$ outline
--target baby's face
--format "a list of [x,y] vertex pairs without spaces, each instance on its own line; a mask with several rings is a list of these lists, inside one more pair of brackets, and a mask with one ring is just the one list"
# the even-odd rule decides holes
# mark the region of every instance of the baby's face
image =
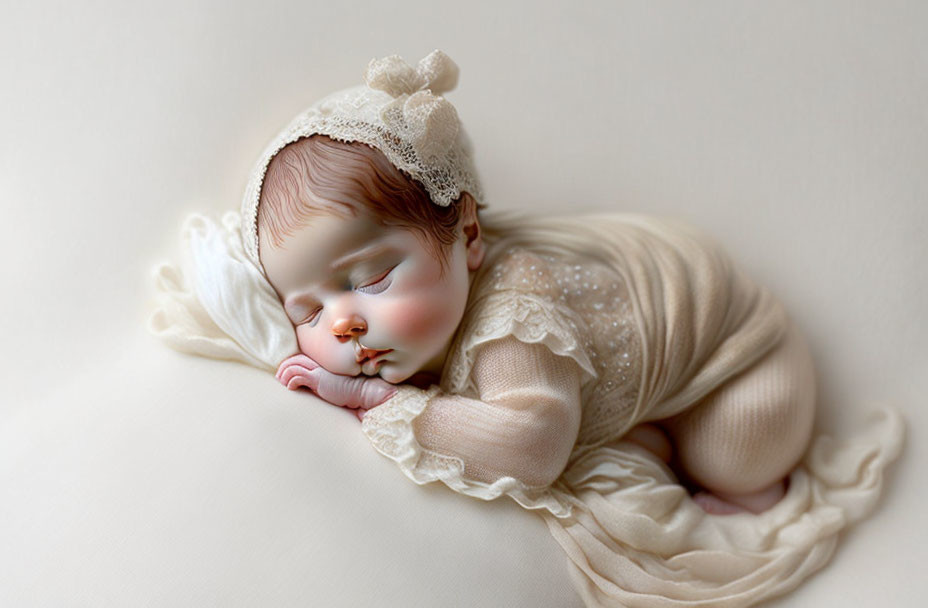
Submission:
[[399,383],[420,371],[440,373],[451,340],[462,318],[469,289],[469,266],[464,234],[453,244],[444,276],[438,258],[411,232],[402,228],[382,226],[362,212],[356,218],[327,214],[312,217],[277,248],[261,240],[261,260],[271,284],[275,288],[296,331],[300,351],[333,373],[348,375],[379,375],[388,382]]

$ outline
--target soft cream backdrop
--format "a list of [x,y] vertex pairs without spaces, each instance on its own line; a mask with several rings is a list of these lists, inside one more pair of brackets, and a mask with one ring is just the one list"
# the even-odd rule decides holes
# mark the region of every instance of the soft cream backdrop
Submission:
[[808,334],[820,363],[824,428],[848,428],[876,400],[900,405],[910,423],[909,442],[878,513],[843,538],[833,563],[777,606],[919,606],[928,592],[924,432],[928,427],[928,271],[928,5],[918,2],[599,2],[572,6],[548,2],[295,2],[3,3],[0,15],[0,191],[4,296],[0,320],[0,600],[3,606],[357,605],[576,606],[562,556],[541,521],[507,501],[483,504],[438,487],[417,488],[367,445],[351,416],[276,386],[273,378],[248,368],[181,356],[152,341],[142,327],[152,305],[148,271],[157,261],[178,257],[178,225],[188,211],[220,212],[237,206],[251,165],[268,139],[301,108],[324,93],[358,83],[369,58],[397,52],[413,62],[437,46],[462,66],[459,88],[450,94],[474,141],[490,205],[551,211],[621,209],[682,216],[715,234],[744,266],[781,296]]

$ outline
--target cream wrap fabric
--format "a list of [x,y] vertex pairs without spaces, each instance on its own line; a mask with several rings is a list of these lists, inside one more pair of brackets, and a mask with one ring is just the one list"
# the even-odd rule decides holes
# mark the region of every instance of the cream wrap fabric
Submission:
[[[633,416],[614,420],[612,437],[619,437],[640,422],[668,417],[691,406],[724,381],[750,366],[776,345],[786,330],[787,318],[781,304],[740,272],[714,241],[685,224],[666,219],[630,214],[600,214],[575,217],[539,218],[511,215],[492,216],[485,230],[493,251],[499,252],[515,246],[542,253],[567,253],[601,262],[618,271],[628,287],[641,337],[643,362],[641,387]],[[492,267],[491,255],[484,268]]]
[[904,427],[896,410],[885,409],[875,412],[866,432],[846,442],[823,435],[816,437],[802,464],[790,474],[788,494],[772,508],[762,514],[708,515],[694,503],[662,462],[635,444],[623,441],[598,448],[570,466],[560,480],[579,502],[571,517],[560,519],[543,512],[550,531],[568,554],[573,582],[588,606],[621,607],[743,607],[788,592],[829,561],[841,530],[870,513],[881,493],[883,469],[900,454]]

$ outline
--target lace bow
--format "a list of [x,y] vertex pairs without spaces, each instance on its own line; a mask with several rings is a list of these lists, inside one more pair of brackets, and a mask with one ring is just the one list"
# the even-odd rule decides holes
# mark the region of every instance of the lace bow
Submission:
[[382,120],[403,139],[410,142],[425,162],[436,162],[447,153],[454,143],[459,131],[459,122],[456,109],[440,95],[456,87],[459,71],[457,65],[441,51],[436,49],[420,61],[415,69],[397,55],[371,60],[365,73],[365,80],[368,87],[383,91],[396,98],[393,102],[384,107],[381,113]]

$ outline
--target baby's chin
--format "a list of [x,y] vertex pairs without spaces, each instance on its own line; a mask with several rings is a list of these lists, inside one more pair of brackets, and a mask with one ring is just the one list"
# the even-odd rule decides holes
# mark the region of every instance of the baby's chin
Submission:
[[406,372],[393,368],[381,368],[379,374],[382,379],[389,383],[394,384],[407,383],[422,389],[427,389],[434,384],[440,384],[440,376],[434,372],[426,371],[416,371],[412,373]]
[[381,365],[376,375],[387,382],[393,384],[398,384],[403,382],[413,375],[412,373],[405,373],[401,370],[397,368],[389,362],[386,362]]

